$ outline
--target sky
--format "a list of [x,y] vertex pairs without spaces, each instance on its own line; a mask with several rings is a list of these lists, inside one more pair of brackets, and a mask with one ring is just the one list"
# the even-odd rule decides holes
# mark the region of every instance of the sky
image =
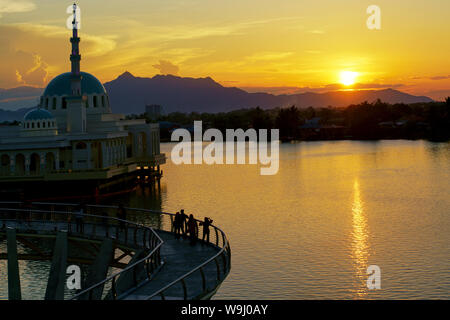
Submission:
[[[159,74],[172,74],[184,77],[210,77],[225,86],[236,86],[252,92],[262,91],[280,94],[310,91],[322,92],[340,89],[372,89],[393,88],[416,95],[427,95],[438,100],[450,94],[450,24],[448,20],[450,0],[221,0],[77,0],[81,10],[80,46],[82,58],[81,64],[82,70],[93,74],[103,82],[111,81],[126,71],[141,77],[150,77]],[[71,31],[66,28],[67,8],[73,2],[62,0],[0,0],[0,88],[11,88],[25,85],[43,87],[56,75],[70,70],[69,56]],[[371,15],[366,10],[371,4],[380,7],[381,30],[370,30],[365,23]]]

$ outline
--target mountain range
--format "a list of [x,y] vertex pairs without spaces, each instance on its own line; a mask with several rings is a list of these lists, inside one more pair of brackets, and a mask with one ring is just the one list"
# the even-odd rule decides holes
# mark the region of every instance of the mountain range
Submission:
[[311,107],[325,107],[329,106],[342,107],[367,101],[372,102],[378,99],[390,103],[407,103],[430,102],[434,100],[424,96],[415,96],[391,89],[375,90],[335,91],[320,93],[309,92],[289,95],[275,95],[267,93],[250,93],[235,87],[224,87],[209,77],[205,78],[186,78],[170,75],[157,75],[151,78],[142,78],[133,76],[130,72],[125,72],[116,79],[104,84],[109,94],[112,108],[115,112],[124,113],[142,113],[146,104],[161,104],[166,112],[172,112],[176,111],[183,112],[224,112],[243,108],[260,107],[264,109],[278,107],[287,107],[293,105],[302,108]]
[[[162,105],[165,112],[208,112],[212,113],[223,112],[245,108],[260,107],[264,109],[278,107],[287,107],[293,105],[302,108],[311,107],[325,107],[329,106],[342,107],[367,101],[371,102],[378,99],[390,103],[404,103],[408,104],[434,101],[428,97],[411,95],[394,89],[372,90],[334,91],[323,93],[308,92],[296,94],[290,94],[276,95],[268,93],[251,93],[235,87],[224,87],[209,77],[203,78],[191,78],[168,75],[157,75],[151,78],[135,77],[130,72],[126,72],[115,79],[104,84],[109,96],[112,109],[114,113],[135,114],[144,113],[146,104],[157,104]],[[36,105],[43,88],[20,87],[12,89],[0,89],[0,121],[20,120],[26,110]]]

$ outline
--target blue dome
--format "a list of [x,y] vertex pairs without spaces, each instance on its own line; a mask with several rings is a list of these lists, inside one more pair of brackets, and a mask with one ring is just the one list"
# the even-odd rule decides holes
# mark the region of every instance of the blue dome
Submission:
[[34,120],[54,119],[54,117],[48,110],[38,108],[36,109],[31,110],[25,114],[24,119],[25,121]]
[[[54,78],[47,86],[44,92],[43,96],[55,96],[71,95],[71,74],[69,71],[68,73],[64,73]],[[91,74],[85,72],[81,72],[82,77],[81,84],[81,90],[82,94],[106,94],[106,91],[101,82]]]

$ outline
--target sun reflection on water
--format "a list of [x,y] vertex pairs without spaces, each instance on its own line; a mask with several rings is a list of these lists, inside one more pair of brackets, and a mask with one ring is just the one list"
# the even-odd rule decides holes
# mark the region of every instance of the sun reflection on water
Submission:
[[353,199],[352,210],[353,220],[352,243],[352,257],[355,268],[357,280],[355,290],[357,297],[363,297],[367,294],[366,279],[367,278],[366,271],[368,264],[368,237],[367,222],[364,213],[363,203],[361,199],[360,188],[359,181],[355,179],[353,187]]

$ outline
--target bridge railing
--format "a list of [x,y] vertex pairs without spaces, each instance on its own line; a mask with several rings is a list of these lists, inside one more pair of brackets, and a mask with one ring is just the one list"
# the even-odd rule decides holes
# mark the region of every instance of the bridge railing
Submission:
[[92,239],[99,239],[110,238],[125,246],[130,246],[140,250],[140,256],[130,265],[75,295],[71,299],[116,299],[127,292],[138,287],[151,278],[155,270],[160,267],[162,262],[160,252],[163,241],[153,229],[129,221],[107,216],[87,213],[80,215],[75,211],[76,206],[66,207],[65,211],[44,208],[39,209],[28,207],[24,208],[20,203],[0,203],[0,219],[2,223],[1,228],[10,227],[24,229],[39,228],[39,230],[52,232],[67,231],[69,235]]
[[[210,232],[209,243],[219,248],[218,252],[207,260],[170,283],[150,295],[147,299],[166,299],[166,294],[171,288],[178,287],[182,289],[184,300],[198,297],[210,293],[211,289],[207,285],[207,274],[206,270],[213,268],[215,271],[215,279],[217,284],[221,283],[229,273],[231,268],[231,249],[227,238],[224,232],[219,228],[214,225],[210,225]],[[129,214],[139,216],[139,213],[153,214],[157,214],[159,218],[152,221],[156,224],[151,225],[157,229],[169,232],[175,232],[174,225],[175,214],[147,209],[130,208],[126,208]],[[197,240],[203,240],[202,220],[195,219],[198,226]],[[194,284],[202,289],[200,294],[190,295],[193,291],[188,284]],[[99,206],[90,206],[94,208]],[[105,208],[104,205],[99,207]],[[113,206],[111,208],[117,208]],[[200,277],[197,276],[199,273]]]
[[[219,228],[210,224],[210,232],[209,243],[219,248],[218,252],[207,260],[157,291],[152,294],[148,299],[154,299],[158,298],[162,299],[166,298],[166,292],[177,285],[182,288],[184,300],[193,297],[188,293],[193,291],[188,287],[188,283],[192,283],[197,281],[197,279],[201,279],[201,283],[195,285],[202,287],[202,295],[206,294],[212,289],[207,287],[207,274],[206,269],[214,268],[215,272],[215,279],[219,285],[228,274],[231,268],[231,249],[227,238],[224,232]],[[148,209],[133,208],[125,207],[127,215],[126,220],[128,221],[132,220],[142,225],[150,226],[152,230],[156,229],[172,233],[175,232],[174,225],[175,214]],[[66,203],[52,203],[34,202],[30,205],[34,208],[46,208],[51,211],[56,209],[73,212],[80,204]],[[103,217],[112,217],[117,216],[118,206],[94,205],[86,205],[89,213],[93,213]],[[203,221],[196,219],[198,227],[197,239],[202,240],[203,233],[201,225]],[[86,291],[92,291],[103,284],[99,283],[94,286],[85,290],[73,298],[79,297]],[[20,205],[20,202],[7,202],[11,205]],[[113,281],[113,279],[105,279],[104,281]],[[158,247],[158,255],[160,260],[159,248],[160,244]],[[195,275],[200,273],[200,277]],[[121,297],[117,296],[112,299]],[[0,202],[0,205],[5,202]],[[126,269],[121,271],[128,271]]]
[[[175,280],[150,295],[146,300],[150,300],[159,298],[165,301],[166,297],[166,293],[171,289],[177,286],[182,288],[183,292],[183,300],[200,298],[212,293],[222,281],[223,281],[230,271],[231,267],[231,249],[228,241],[222,230],[214,226],[212,226],[217,236],[215,242],[221,244],[220,250],[213,256],[193,269],[179,277]],[[215,268],[216,284],[213,288],[207,286],[207,276],[206,270],[211,268]],[[188,292],[192,292],[189,288],[188,283],[192,284],[195,283],[195,286],[201,286],[201,293],[197,293],[193,295]],[[197,280],[200,278],[195,274],[200,274],[201,281]]]

